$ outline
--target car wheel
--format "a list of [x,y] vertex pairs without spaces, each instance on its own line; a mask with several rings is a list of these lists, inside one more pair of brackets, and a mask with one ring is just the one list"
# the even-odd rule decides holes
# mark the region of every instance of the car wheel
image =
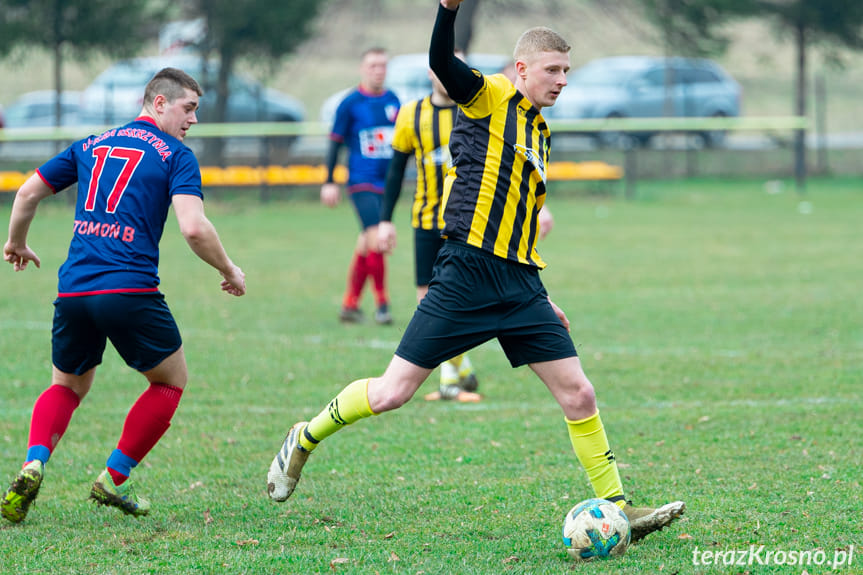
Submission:
[[[705,132],[699,134],[703,141],[705,147],[712,148],[720,147],[724,144],[727,134],[727,130],[715,130],[711,131]],[[712,114],[711,118],[724,118],[728,116],[724,113],[720,112]]]
[[[637,146],[637,140],[631,135],[625,132],[615,131],[599,131],[596,136],[599,147],[623,150],[630,149]],[[606,119],[620,119],[625,116],[616,112],[607,114]]]

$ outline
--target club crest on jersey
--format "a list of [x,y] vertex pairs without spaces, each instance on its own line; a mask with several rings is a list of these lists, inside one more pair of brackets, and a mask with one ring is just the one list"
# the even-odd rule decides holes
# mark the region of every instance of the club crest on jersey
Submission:
[[377,126],[379,127],[370,128],[359,132],[360,149],[363,157],[373,159],[387,159],[392,157],[392,149],[391,145],[393,133],[393,126]]
[[425,165],[443,166],[447,168],[451,166],[451,155],[448,146],[441,146],[430,152],[425,155],[423,160]]
[[544,161],[542,156],[534,150],[523,145],[517,144],[514,147],[516,153],[523,155],[527,161],[529,161],[534,167],[542,179],[543,183],[547,183],[546,176],[546,170]]

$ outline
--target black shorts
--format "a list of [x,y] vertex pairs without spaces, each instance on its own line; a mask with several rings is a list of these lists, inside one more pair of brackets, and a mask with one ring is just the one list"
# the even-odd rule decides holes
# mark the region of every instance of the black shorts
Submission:
[[358,191],[356,192],[348,193],[360,221],[362,229],[365,230],[371,227],[376,226],[380,223],[380,214],[382,202],[382,194],[370,191]]
[[397,348],[396,355],[418,366],[430,369],[493,338],[497,338],[512,366],[556,360],[577,355],[572,339],[552,308],[536,268],[504,260],[466,244],[447,240],[439,253],[427,295],[420,303]]
[[107,338],[127,364],[138,371],[147,371],[156,367],[166,358],[179,349],[182,343],[180,333],[163,295],[159,293],[145,294],[104,294],[85,296],[56,298],[52,334],[52,362],[62,372],[81,375],[101,363]]
[[428,286],[432,277],[434,264],[438,254],[444,243],[440,230],[427,230],[415,227],[414,232],[415,262],[415,277],[417,286]]

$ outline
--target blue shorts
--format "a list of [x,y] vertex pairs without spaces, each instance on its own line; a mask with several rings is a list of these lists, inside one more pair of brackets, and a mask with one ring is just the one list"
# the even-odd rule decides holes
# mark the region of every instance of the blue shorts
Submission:
[[440,230],[427,230],[415,227],[414,232],[415,262],[415,277],[417,286],[426,286],[430,283],[433,273],[434,264],[438,254],[444,243]]
[[463,243],[446,240],[438,255],[428,293],[420,303],[394,354],[425,369],[434,369],[442,362],[469,350],[493,338],[497,338],[512,366],[556,360],[577,355],[572,339],[553,309],[539,277],[539,270],[533,267],[505,260]]
[[106,341],[110,341],[127,365],[141,372],[154,368],[183,345],[180,333],[163,295],[159,293],[142,294],[105,294],[57,298],[54,304],[55,308],[52,333],[52,362],[62,372],[81,375],[101,363]]
[[380,223],[380,214],[382,202],[382,194],[370,191],[358,191],[356,192],[349,192],[349,196],[361,223],[363,230],[376,226]]

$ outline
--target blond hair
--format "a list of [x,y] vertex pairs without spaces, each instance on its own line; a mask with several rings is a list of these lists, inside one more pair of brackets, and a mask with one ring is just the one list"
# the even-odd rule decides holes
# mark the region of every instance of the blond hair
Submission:
[[542,52],[552,52],[567,53],[571,50],[571,46],[557,33],[546,27],[535,27],[525,31],[518,40],[515,47],[513,56],[515,60],[524,60],[529,57]]

